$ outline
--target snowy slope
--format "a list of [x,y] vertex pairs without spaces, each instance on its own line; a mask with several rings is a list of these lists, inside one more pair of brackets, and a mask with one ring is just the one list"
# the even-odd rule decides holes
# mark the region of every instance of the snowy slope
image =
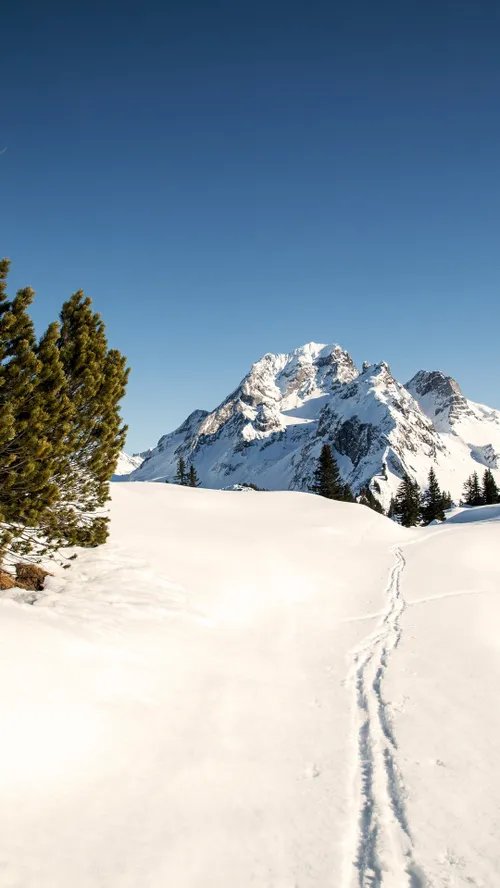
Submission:
[[289,354],[266,355],[256,363],[234,392],[214,412],[195,411],[177,431],[163,436],[131,480],[172,480],[180,456],[195,464],[203,486],[221,488],[247,481],[267,489],[308,489],[321,446],[326,441],[334,447],[342,474],[357,492],[367,483],[387,507],[405,470],[424,487],[432,465],[443,488],[449,489],[458,503],[467,475],[488,466],[500,475],[500,413],[465,400],[456,383],[442,374],[421,372],[405,387],[395,379],[386,363],[364,364],[360,373],[342,347],[309,343]]
[[236,888],[442,888],[497,888],[500,863],[498,836],[500,713],[495,703],[500,677],[499,521],[491,520],[407,531],[362,506],[342,504],[299,493],[255,493],[249,496],[155,484],[113,484],[111,536],[108,545],[81,553],[69,571],[59,570],[34,605],[4,598],[0,602],[0,640],[2,736],[0,815],[0,883],[7,888]]

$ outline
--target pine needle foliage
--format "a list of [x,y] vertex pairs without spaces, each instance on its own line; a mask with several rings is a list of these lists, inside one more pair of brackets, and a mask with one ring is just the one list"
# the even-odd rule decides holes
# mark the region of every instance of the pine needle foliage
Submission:
[[353,503],[355,502],[355,498],[352,492],[350,485],[347,482],[343,484],[343,493],[342,497],[343,501]]
[[442,495],[443,505],[443,509],[446,510],[451,509],[454,505],[451,494],[449,491],[445,491]]
[[345,487],[341,479],[338,467],[330,446],[325,443],[322,448],[314,475],[313,483],[310,489],[312,492],[327,498],[337,500],[343,500],[346,494]]
[[500,492],[493,475],[490,469],[486,469],[483,476],[482,489],[483,502],[487,505],[500,503]]
[[421,512],[422,524],[428,525],[435,520],[443,522],[446,518],[444,510],[444,498],[435,473],[433,467],[430,468],[427,487],[422,497]]
[[462,501],[462,505],[475,506],[484,505],[483,492],[479,479],[478,473],[474,471],[465,482]]
[[420,518],[420,492],[418,484],[412,480],[408,474],[405,474],[399,487],[396,494],[394,512],[401,525],[407,527],[418,526]]
[[194,465],[192,463],[189,468],[188,477],[188,486],[196,488],[200,486],[200,482]]
[[108,348],[102,320],[91,308],[91,300],[80,291],[63,305],[60,324],[52,323],[38,343],[28,311],[35,293],[30,288],[20,289],[12,301],[7,300],[5,285],[10,262],[2,260],[0,267],[0,549],[26,554],[35,548],[44,555],[63,545],[97,545],[107,537],[107,520],[95,512],[104,506],[109,496],[109,482],[125,440],[126,429],[120,418],[119,403],[124,393],[128,375],[126,360],[118,351]]
[[188,486],[189,482],[189,479],[187,471],[186,462],[184,458],[180,457],[177,464],[177,468],[176,473],[174,476],[174,482],[183,486]]

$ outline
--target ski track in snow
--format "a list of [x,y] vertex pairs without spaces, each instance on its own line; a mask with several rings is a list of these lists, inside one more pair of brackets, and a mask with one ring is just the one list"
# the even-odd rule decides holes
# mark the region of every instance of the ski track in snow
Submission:
[[405,791],[397,760],[398,745],[387,704],[383,694],[383,682],[391,653],[398,647],[402,636],[401,618],[406,606],[401,587],[401,577],[406,563],[401,549],[395,547],[395,561],[390,573],[386,594],[386,609],[379,627],[353,652],[354,662],[351,678],[354,687],[357,724],[357,768],[358,798],[353,843],[351,847],[346,888],[428,888],[428,883],[421,869],[414,860],[413,842],[405,805]]

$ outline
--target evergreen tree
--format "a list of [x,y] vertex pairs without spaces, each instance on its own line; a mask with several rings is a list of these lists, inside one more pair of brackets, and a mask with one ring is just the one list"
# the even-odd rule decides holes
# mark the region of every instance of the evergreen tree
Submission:
[[353,503],[355,502],[355,499],[349,484],[346,482],[343,486],[343,490],[342,497],[343,501]]
[[482,489],[483,499],[484,504],[496,504],[500,502],[500,492],[490,469],[486,469],[484,473]]
[[453,502],[450,491],[445,491],[447,492],[443,492],[442,497],[443,509],[446,510],[451,509],[453,506]]
[[[54,479],[58,442],[65,429],[63,421],[59,426],[56,421],[67,407],[59,389],[65,385],[64,375],[57,380],[50,375],[45,338],[37,349],[33,325],[27,311],[35,294],[29,287],[19,291],[11,303],[4,300],[0,312],[0,338],[3,361],[0,367],[0,511],[3,526],[0,542],[2,550],[8,543],[14,552],[28,553],[33,546],[34,534],[25,529],[37,527],[50,539],[50,510],[59,498],[59,489]],[[4,280],[8,268],[4,266]]]
[[431,467],[428,478],[428,486],[422,498],[421,511],[422,523],[426,525],[430,524],[433,520],[444,521],[445,519],[443,500],[443,495],[440,489],[434,469]]
[[183,457],[180,457],[177,464],[177,470],[174,479],[175,482],[183,486],[188,486],[188,476],[186,468],[186,463]]
[[59,510],[61,531],[70,543],[84,545],[97,545],[107,538],[107,518],[92,515],[109,500],[109,481],[125,442],[127,427],[122,424],[119,408],[119,403],[125,392],[129,371],[126,367],[126,360],[116,349],[108,349],[105,326],[98,313],[91,311],[92,300],[79,290],[63,306],[58,344],[72,411],[66,446],[69,457],[69,468],[57,477],[61,498],[67,508]]
[[330,499],[342,500],[344,496],[344,486],[341,480],[337,464],[333,456],[331,448],[328,444],[323,444],[314,475],[314,481],[310,489],[312,492]]
[[35,334],[27,310],[33,298],[33,292],[27,288],[18,292],[13,300],[3,302],[0,324],[0,337],[3,361],[1,368],[2,383],[0,393],[2,407],[6,414],[8,427],[0,437],[5,437],[0,456],[0,491],[2,520],[7,523],[27,521],[35,505],[30,500],[31,483],[36,482],[37,466],[33,459],[36,454],[36,448],[43,446],[43,441],[36,442],[41,430],[37,422],[33,441],[30,408],[37,381],[38,364],[35,353]]
[[395,515],[403,526],[409,527],[418,525],[420,516],[420,492],[418,484],[412,480],[406,472],[402,481],[398,488],[395,500]]
[[196,470],[193,464],[191,464],[188,475],[188,486],[193,487],[200,487],[200,482]]
[[384,509],[379,501],[368,486],[367,486],[362,489],[359,500],[360,504],[362,504],[381,514],[384,514]]
[[43,462],[43,466],[47,482],[51,484],[53,495],[50,506],[39,519],[38,523],[42,533],[53,548],[68,542],[63,529],[66,520],[61,519],[63,515],[69,514],[71,524],[74,519],[72,507],[63,501],[65,482],[70,473],[70,455],[68,446],[73,418],[73,408],[67,392],[67,382],[58,345],[59,335],[59,325],[53,322],[41,338],[36,350],[39,366],[37,392],[43,413],[45,431],[48,441]]
[[118,403],[124,392],[128,372],[125,368],[125,359],[115,350],[108,350],[102,321],[89,310],[90,302],[79,292],[63,308],[60,326],[52,323],[38,344],[28,310],[35,294],[29,287],[19,291],[11,302],[6,298],[6,280],[9,267],[8,259],[0,262],[0,519],[3,523],[0,545],[3,550],[9,543],[11,551],[27,553],[34,544],[39,551],[53,550],[62,544],[97,544],[106,538],[106,519],[90,515],[108,499],[108,482],[124,443],[125,430],[119,417]]
[[396,516],[396,500],[394,496],[391,496],[390,504],[388,509],[387,516],[393,520]]
[[475,506],[484,504],[483,495],[477,472],[474,472],[467,480],[464,485],[464,491],[462,501],[462,505]]
[[[11,307],[6,294],[6,282],[10,264],[8,259],[2,259],[0,263],[0,463],[5,464],[4,450],[15,435],[13,410],[9,397],[2,391],[6,383],[5,376],[4,361],[9,348],[8,324],[5,323],[5,317]],[[2,517],[0,513],[0,521]]]

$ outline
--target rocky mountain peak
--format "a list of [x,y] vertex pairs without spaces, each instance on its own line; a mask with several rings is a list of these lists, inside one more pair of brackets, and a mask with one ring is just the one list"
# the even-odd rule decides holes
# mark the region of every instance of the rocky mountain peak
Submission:
[[447,431],[462,418],[468,415],[473,416],[474,412],[466,398],[462,394],[459,384],[451,376],[447,376],[441,371],[425,371],[420,371],[404,386],[418,402],[421,409],[438,427],[442,431]]
[[165,435],[133,476],[133,480],[172,480],[180,456],[195,464],[203,486],[222,487],[251,482],[259,488],[308,490],[322,443],[331,443],[342,476],[356,492],[369,483],[386,508],[405,471],[423,487],[433,466],[440,482],[458,501],[464,479],[481,464],[497,471],[500,464],[500,412],[465,400],[456,381],[439,371],[419,371],[405,387],[392,374],[387,362],[364,363],[360,374],[350,356],[340,345],[310,342],[287,354],[267,354],[256,361],[234,391],[213,412],[196,411],[175,431]]
[[420,370],[405,386],[417,399],[431,393],[443,399],[450,398],[456,395],[462,396],[460,387],[456,380],[440,371],[428,371]]

